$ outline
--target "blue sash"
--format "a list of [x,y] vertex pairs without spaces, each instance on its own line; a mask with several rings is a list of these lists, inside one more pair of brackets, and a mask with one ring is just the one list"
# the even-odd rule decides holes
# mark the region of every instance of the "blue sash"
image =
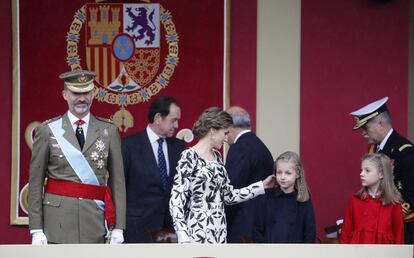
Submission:
[[[69,164],[80,179],[82,183],[94,185],[100,185],[98,180],[93,170],[86,159],[82,153],[63,137],[64,131],[62,127],[62,123],[63,119],[61,118],[48,124],[60,147],[63,153]],[[94,200],[98,205],[103,211],[105,207],[103,201],[99,200]]]

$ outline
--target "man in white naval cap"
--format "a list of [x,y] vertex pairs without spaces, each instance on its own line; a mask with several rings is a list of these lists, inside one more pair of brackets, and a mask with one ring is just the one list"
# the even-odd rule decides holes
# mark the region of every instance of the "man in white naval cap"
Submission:
[[404,201],[403,206],[404,220],[405,244],[414,244],[414,154],[413,144],[405,138],[399,135],[393,127],[389,111],[386,104],[388,97],[385,97],[350,113],[355,119],[356,123],[352,130],[361,129],[363,137],[367,140],[370,145],[369,152],[378,152],[386,154],[393,161],[394,169],[394,181],[397,188],[400,192]]
[[95,73],[88,71],[76,70],[61,74],[59,78],[63,80],[63,98],[68,104],[68,111],[63,115],[43,122],[36,130],[33,146],[30,168],[28,201],[29,207],[29,225],[33,245],[81,243],[105,243],[106,228],[112,229],[112,233],[108,239],[110,243],[122,243],[125,226],[125,187],[120,137],[118,133],[118,128],[108,120],[94,116],[90,112],[94,94],[94,83]]

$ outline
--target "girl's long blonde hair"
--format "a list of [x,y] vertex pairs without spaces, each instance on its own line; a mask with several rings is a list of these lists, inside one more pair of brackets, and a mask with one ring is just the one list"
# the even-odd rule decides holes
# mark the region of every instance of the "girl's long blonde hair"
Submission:
[[[397,189],[394,183],[393,170],[392,163],[389,157],[381,153],[371,153],[364,155],[361,161],[368,161],[372,162],[377,169],[379,173],[383,175],[383,177],[380,181],[379,190],[383,198],[382,205],[387,205],[393,203],[402,203],[402,200],[400,192]],[[368,194],[368,189],[364,185],[356,194],[357,197],[360,198],[364,195]]]
[[298,192],[297,199],[298,202],[305,202],[309,200],[310,198],[310,194],[306,181],[305,177],[305,173],[303,165],[298,154],[294,152],[290,151],[287,151],[283,153],[275,160],[274,165],[274,171],[276,174],[277,168],[277,161],[291,162],[295,167],[296,172],[298,173],[298,177],[295,181],[295,183],[294,187],[297,191]]

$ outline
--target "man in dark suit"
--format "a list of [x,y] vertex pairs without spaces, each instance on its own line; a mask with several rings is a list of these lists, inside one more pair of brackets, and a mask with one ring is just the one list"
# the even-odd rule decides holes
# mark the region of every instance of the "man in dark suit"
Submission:
[[397,188],[400,192],[404,201],[403,205],[405,244],[414,244],[414,154],[413,144],[408,140],[397,133],[393,128],[391,118],[386,105],[388,97],[385,97],[359,109],[350,114],[355,117],[356,124],[352,130],[362,129],[362,136],[371,144],[369,152],[378,152],[386,154],[392,160],[394,168],[394,181]]
[[122,140],[122,151],[124,162],[124,167],[127,197],[125,243],[146,243],[150,242],[149,231],[164,228],[173,228],[171,215],[170,217],[168,204],[173,180],[176,173],[176,167],[181,153],[185,148],[183,141],[173,137],[174,132],[178,127],[178,123],[181,116],[181,112],[179,104],[174,98],[167,96],[162,96],[154,101],[149,108],[148,117],[149,123],[145,130]]
[[[250,117],[247,111],[240,107],[235,106],[230,108],[226,111],[232,116],[233,122],[233,126],[229,129],[228,142],[231,146],[227,155],[225,166],[232,185],[236,188],[244,187],[263,179],[273,173],[273,158],[270,152],[263,142],[250,130]],[[243,237],[251,237],[254,224],[255,212],[255,205],[257,201],[253,199],[247,202],[231,206],[226,207],[227,228],[228,232],[227,239],[228,243],[241,243]]]

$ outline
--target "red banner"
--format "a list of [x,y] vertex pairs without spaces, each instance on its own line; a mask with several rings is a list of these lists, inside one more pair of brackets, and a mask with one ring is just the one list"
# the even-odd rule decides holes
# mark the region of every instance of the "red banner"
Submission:
[[63,72],[76,69],[88,69],[96,72],[96,97],[91,110],[96,115],[111,118],[119,128],[122,136],[128,135],[141,130],[146,126],[146,115],[149,104],[155,98],[162,95],[174,96],[182,105],[182,117],[179,130],[190,128],[202,110],[210,106],[224,106],[227,73],[226,52],[227,33],[225,29],[228,4],[225,0],[125,1],[99,1],[95,2],[74,0],[66,1],[43,0],[37,1],[24,0],[15,2],[14,19],[14,79],[13,146],[11,218],[11,224],[27,224],[27,186],[33,130],[42,121],[61,115],[67,111],[67,103],[62,99],[63,82],[58,79],[58,75]]

